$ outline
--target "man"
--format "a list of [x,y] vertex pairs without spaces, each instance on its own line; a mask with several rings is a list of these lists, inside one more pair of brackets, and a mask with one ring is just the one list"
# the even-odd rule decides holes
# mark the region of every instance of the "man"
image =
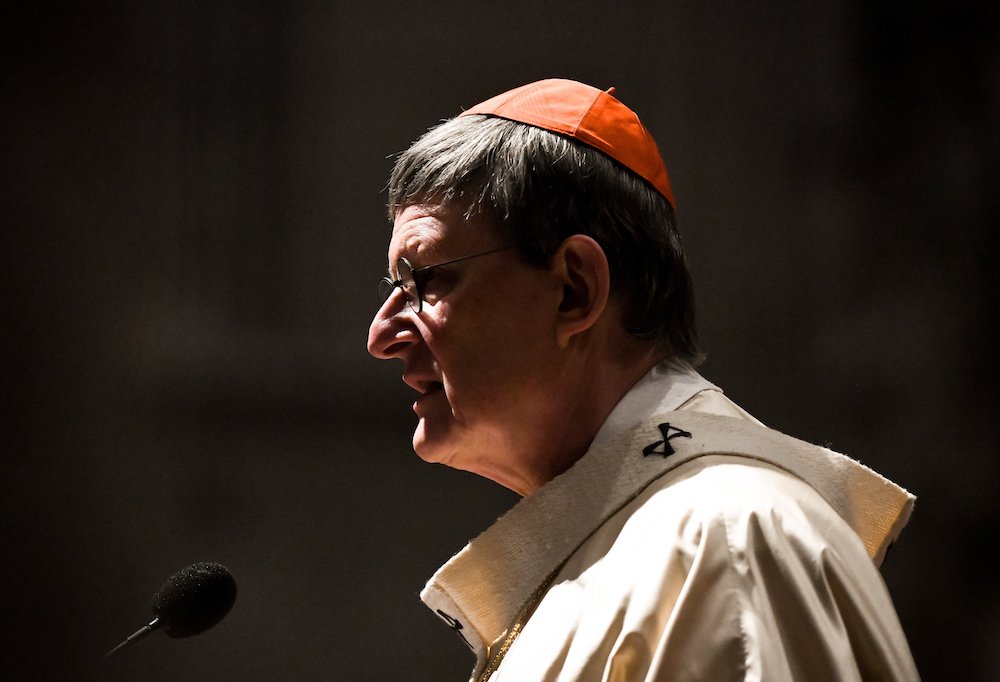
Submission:
[[913,496],[843,455],[771,431],[734,404],[693,369],[699,358],[690,285],[673,216],[674,196],[657,146],[636,115],[611,94],[573,81],[545,80],[504,93],[429,131],[398,158],[389,185],[389,211],[394,223],[388,250],[389,274],[381,283],[384,302],[371,324],[367,348],[377,358],[402,360],[404,382],[417,391],[414,449],[421,458],[481,474],[525,496],[521,502],[438,571],[420,595],[467,642],[478,657],[472,679],[514,682],[541,680],[914,680],[918,674],[877,566],[909,516]]

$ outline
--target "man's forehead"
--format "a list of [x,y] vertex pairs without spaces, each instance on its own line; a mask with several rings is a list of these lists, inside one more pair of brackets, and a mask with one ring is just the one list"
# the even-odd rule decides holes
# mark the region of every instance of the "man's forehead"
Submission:
[[410,206],[397,213],[394,222],[389,247],[390,262],[397,260],[401,256],[413,256],[427,251],[433,248],[447,236],[448,228],[437,212]]
[[466,217],[463,212],[452,207],[437,205],[412,205],[404,208],[396,214],[389,246],[389,260],[394,263],[400,257],[411,257],[424,254],[449,254],[453,251],[460,254],[466,249],[493,245],[496,240],[495,232],[484,218]]

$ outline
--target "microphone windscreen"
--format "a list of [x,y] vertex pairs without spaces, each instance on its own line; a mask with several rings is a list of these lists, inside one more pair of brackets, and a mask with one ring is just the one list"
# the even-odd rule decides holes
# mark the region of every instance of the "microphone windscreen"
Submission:
[[172,638],[186,637],[198,634],[216,625],[231,609],[235,601],[237,590],[235,581],[228,569],[215,562],[199,562],[191,565],[177,572],[168,579],[154,597],[152,611],[162,625],[162,629]]

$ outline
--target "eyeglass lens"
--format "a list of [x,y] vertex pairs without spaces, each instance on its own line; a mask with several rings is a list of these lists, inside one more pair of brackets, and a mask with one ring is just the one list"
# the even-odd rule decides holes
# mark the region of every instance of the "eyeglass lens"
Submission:
[[398,286],[402,289],[407,303],[415,312],[420,312],[422,301],[413,274],[412,265],[403,257],[397,264],[398,274],[398,280],[392,280],[389,275],[380,280],[378,290],[380,302],[384,303],[392,294],[393,290]]

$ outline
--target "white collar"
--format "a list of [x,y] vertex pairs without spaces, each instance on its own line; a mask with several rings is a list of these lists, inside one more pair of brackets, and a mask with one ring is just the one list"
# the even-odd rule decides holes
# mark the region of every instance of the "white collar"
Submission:
[[696,394],[704,390],[714,390],[722,392],[720,388],[705,379],[689,364],[683,361],[663,360],[658,363],[626,393],[609,415],[591,443],[590,448],[598,446],[642,421],[657,413],[676,410]]

